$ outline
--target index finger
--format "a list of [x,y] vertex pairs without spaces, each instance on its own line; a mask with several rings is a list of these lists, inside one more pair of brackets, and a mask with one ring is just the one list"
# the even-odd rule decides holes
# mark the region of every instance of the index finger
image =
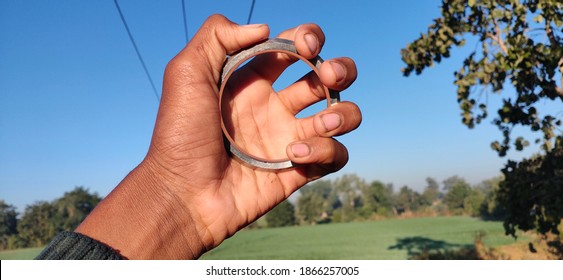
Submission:
[[[285,70],[285,69],[298,60],[298,58],[289,54],[278,52],[271,52],[256,56],[234,75],[238,77],[251,80],[260,79],[265,79],[268,83],[273,84]],[[298,54],[308,59],[316,57],[320,52],[325,40],[324,34],[319,26],[315,24],[304,24],[294,28],[290,29],[281,33],[276,37],[293,41]]]

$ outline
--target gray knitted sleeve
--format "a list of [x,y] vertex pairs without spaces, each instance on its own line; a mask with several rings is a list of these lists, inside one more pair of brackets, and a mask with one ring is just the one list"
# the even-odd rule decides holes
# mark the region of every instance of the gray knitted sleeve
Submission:
[[119,260],[124,258],[111,248],[108,246],[100,242],[81,234],[73,232],[62,232],[55,237],[50,243],[36,258],[36,260]]

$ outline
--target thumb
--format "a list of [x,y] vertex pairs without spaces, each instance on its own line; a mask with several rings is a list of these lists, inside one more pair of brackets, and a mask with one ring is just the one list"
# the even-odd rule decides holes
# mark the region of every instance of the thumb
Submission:
[[[173,59],[168,63],[165,75],[165,87],[185,87],[188,83],[193,85],[195,83],[212,83],[215,88],[219,80],[220,74],[227,54],[231,54],[239,50],[250,46],[268,38],[269,34],[269,28],[266,24],[246,25],[240,26],[230,21],[222,15],[213,15],[207,19],[185,48]],[[174,90],[178,88],[166,88],[166,91]]]

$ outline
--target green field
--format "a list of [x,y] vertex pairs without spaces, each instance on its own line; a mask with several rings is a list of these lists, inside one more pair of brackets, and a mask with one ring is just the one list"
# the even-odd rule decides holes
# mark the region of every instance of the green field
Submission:
[[[380,221],[279,228],[269,229],[244,230],[227,240],[220,246],[204,255],[201,259],[365,259],[372,260],[407,259],[424,248],[444,250],[454,250],[465,247],[472,246],[476,233],[482,231],[486,233],[484,244],[493,247],[514,243],[514,239],[505,236],[501,222],[489,222],[467,217],[433,217],[431,218],[393,219]],[[41,248],[0,252],[0,259],[32,259],[40,252]]]
[[454,250],[465,247],[472,246],[477,232],[482,231],[486,233],[484,243],[488,246],[494,247],[513,243],[514,239],[505,236],[501,222],[489,222],[467,217],[434,217],[430,218],[395,219],[371,222],[363,222],[343,224],[332,224],[242,231],[202,257],[202,259],[363,259],[372,260],[405,259],[419,252],[424,248],[444,250]]
[[0,251],[0,260],[31,260],[35,258],[42,250],[44,248],[26,248],[28,249],[10,250],[4,251]]

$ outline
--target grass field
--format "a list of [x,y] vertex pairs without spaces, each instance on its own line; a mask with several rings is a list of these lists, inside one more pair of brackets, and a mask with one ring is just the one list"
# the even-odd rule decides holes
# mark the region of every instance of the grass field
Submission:
[[[477,232],[482,231],[486,233],[484,243],[488,246],[494,247],[514,243],[514,239],[505,236],[501,222],[489,222],[467,217],[432,217],[430,218],[394,219],[380,221],[279,228],[270,229],[244,230],[238,233],[213,250],[204,255],[201,259],[363,259],[372,260],[407,259],[424,248],[446,250],[452,250],[472,246]],[[0,259],[32,259],[40,252],[40,248],[0,252]]]
[[343,224],[334,224],[241,231],[215,249],[204,255],[201,259],[362,259],[373,260],[406,259],[419,252],[424,248],[446,250],[453,250],[472,246],[477,232],[482,231],[486,233],[484,240],[485,245],[493,247],[514,243],[514,239],[505,236],[501,222],[489,222],[467,217],[432,217],[430,218],[396,219],[379,221]]
[[35,258],[42,250],[44,248],[27,248],[25,249],[1,251],[0,252],[0,260],[31,260]]

